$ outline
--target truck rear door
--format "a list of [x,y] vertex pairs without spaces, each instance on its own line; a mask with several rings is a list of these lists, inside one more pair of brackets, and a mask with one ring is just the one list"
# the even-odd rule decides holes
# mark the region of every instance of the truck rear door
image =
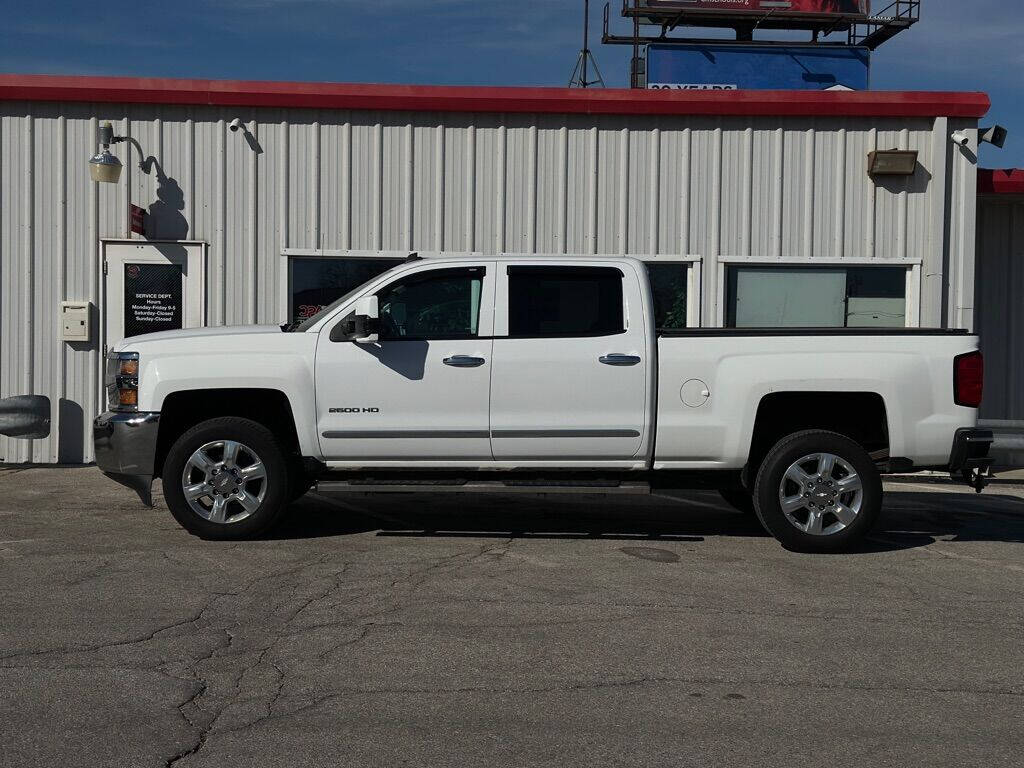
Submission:
[[491,443],[495,460],[623,461],[642,454],[647,442],[646,417],[651,366],[640,281],[630,267],[598,262],[553,263],[499,262],[491,387]]

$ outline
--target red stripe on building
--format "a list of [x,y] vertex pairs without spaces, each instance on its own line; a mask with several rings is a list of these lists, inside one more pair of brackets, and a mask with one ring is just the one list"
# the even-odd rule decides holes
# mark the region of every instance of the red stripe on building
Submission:
[[64,76],[0,74],[0,100],[137,104],[160,104],[404,111],[452,112],[664,115],[873,117],[877,118],[944,117],[979,118],[988,112],[991,103],[984,93],[969,92],[839,91],[694,91],[496,87],[418,86]]
[[1024,195],[1024,170],[1020,169],[994,170],[986,169],[978,169],[978,193],[984,195]]

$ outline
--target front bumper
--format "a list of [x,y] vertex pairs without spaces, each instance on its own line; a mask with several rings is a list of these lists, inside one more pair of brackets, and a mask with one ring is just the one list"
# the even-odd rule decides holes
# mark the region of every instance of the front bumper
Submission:
[[106,412],[94,420],[93,431],[96,462],[101,471],[109,477],[137,492],[146,506],[152,506],[152,480],[154,476],[160,413],[124,413]]
[[995,437],[991,430],[975,429],[960,429],[956,433],[950,459],[949,471],[953,478],[962,480],[973,487],[979,494],[987,484],[989,471],[994,461],[988,455]]

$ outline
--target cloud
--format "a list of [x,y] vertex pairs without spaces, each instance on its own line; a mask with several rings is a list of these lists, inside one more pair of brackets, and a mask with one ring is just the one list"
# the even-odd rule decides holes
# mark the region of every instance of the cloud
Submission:
[[174,40],[163,36],[150,34],[140,34],[136,31],[126,30],[126,25],[104,21],[66,23],[27,22],[19,21],[7,24],[4,32],[5,36],[28,38],[41,38],[50,43],[57,40],[93,46],[167,49],[175,47]]
[[124,74],[123,68],[98,65],[93,62],[76,59],[69,59],[38,57],[16,57],[0,55],[0,71],[7,73],[15,73],[86,76],[115,76]]

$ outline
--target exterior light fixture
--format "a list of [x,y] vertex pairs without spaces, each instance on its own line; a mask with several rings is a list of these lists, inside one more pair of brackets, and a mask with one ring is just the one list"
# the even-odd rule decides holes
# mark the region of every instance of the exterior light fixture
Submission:
[[868,156],[868,173],[872,176],[910,176],[915,173],[918,160],[918,150],[885,150],[871,152]]
[[90,176],[94,182],[107,183],[118,183],[122,170],[122,162],[111,153],[109,147],[111,143],[117,143],[118,139],[113,134],[113,128],[110,122],[105,122],[100,125],[99,132],[99,140],[102,147],[102,151],[93,156],[89,162]]
[[1008,131],[1004,126],[996,125],[990,128],[981,128],[979,134],[979,141],[983,143],[988,143],[993,145],[997,148],[1002,149],[1008,137]]

